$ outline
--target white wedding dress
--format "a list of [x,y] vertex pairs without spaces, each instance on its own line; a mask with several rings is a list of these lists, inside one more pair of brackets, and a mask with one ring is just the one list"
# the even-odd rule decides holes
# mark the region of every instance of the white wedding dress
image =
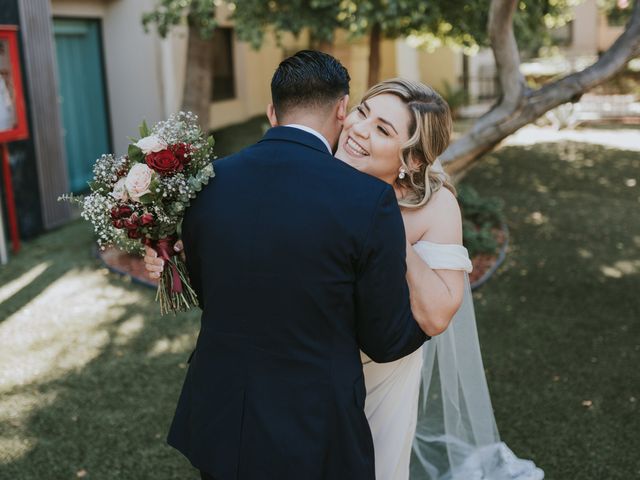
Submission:
[[414,247],[419,256],[433,269],[461,270],[465,272],[466,289],[463,302],[447,330],[442,334],[429,340],[424,346],[412,354],[394,362],[378,364],[361,354],[367,392],[365,411],[372,433],[375,451],[376,480],[406,480],[410,477],[419,480],[541,480],[545,474],[530,461],[518,459],[499,438],[492,409],[480,353],[471,293],[467,274],[472,269],[467,250],[459,245],[444,245],[420,240]]

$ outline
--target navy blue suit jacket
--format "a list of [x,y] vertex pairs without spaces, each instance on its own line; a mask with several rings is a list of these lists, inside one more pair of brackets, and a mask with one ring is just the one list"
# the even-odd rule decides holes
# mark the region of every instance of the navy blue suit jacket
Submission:
[[360,172],[331,156],[322,141],[311,134],[287,126],[270,129],[259,143],[215,163],[216,176],[187,209],[183,225],[183,238],[189,273],[203,308],[200,332],[167,441],[186,455],[193,465],[219,479],[331,479],[370,480],[375,478],[372,439],[364,412],[365,390],[359,349],[378,362],[393,361],[418,349],[427,338],[412,317],[406,280],[404,227],[392,187],[379,180]]

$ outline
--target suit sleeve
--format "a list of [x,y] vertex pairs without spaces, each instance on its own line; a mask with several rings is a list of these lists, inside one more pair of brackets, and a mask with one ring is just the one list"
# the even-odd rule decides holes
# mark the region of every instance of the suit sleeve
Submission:
[[198,300],[199,308],[204,309],[204,300],[202,287],[201,264],[198,246],[197,247],[196,217],[193,205],[186,210],[182,226],[182,238],[184,246],[184,251],[186,258],[186,265],[191,285],[196,293]]
[[403,222],[392,187],[386,187],[379,200],[360,259],[358,275],[356,283],[356,315],[358,343],[362,351],[378,363],[396,360],[417,350],[429,337],[420,329],[411,312],[408,286],[406,282],[406,242]]

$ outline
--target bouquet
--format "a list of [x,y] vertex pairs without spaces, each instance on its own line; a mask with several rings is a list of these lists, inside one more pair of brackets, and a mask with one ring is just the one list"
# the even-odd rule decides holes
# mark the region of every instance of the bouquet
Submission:
[[81,217],[91,222],[98,237],[98,243],[103,250],[107,245],[121,245],[131,240],[154,248],[165,262],[165,267],[159,281],[156,298],[160,305],[161,314],[187,310],[198,304],[195,292],[189,283],[185,263],[173,248],[178,237],[184,213],[190,202],[214,174],[212,163],[214,142],[211,136],[206,137],[197,125],[197,117],[190,112],[180,112],[149,129],[145,121],[140,127],[140,139],[132,139],[127,155],[116,157],[110,154],[103,154],[95,163],[93,181],[89,182],[90,194],[84,197],[65,195],[61,199],[74,201],[81,206]]

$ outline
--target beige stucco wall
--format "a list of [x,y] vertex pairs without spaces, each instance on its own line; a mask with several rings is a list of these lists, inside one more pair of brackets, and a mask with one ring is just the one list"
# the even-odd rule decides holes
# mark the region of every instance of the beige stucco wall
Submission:
[[[351,78],[350,87],[350,104],[354,105],[358,103],[363,94],[368,90],[369,43],[366,37],[355,40],[349,38],[347,32],[342,31],[338,31],[332,49],[331,54],[337,58],[348,70]],[[381,42],[380,51],[380,79],[383,80],[397,76],[397,61],[396,44],[395,40],[390,40],[386,39]]]
[[396,52],[396,70],[395,74],[400,77],[415,81],[421,81],[419,51],[413,47],[404,39],[400,39],[395,42]]
[[[283,49],[294,50],[306,48],[306,38],[295,39],[289,35],[284,37],[282,46],[277,46],[273,35],[267,33],[262,47],[258,50],[253,49],[249,44],[235,40],[233,46],[233,57],[236,86],[236,98],[212,103],[210,107],[210,117],[209,128],[215,129],[241,122],[254,116],[264,114],[267,106],[271,99],[270,90],[270,83],[273,73],[284,56]],[[233,23],[229,19],[231,13],[225,6],[217,9],[217,20],[219,25],[232,27]]]
[[[53,15],[63,17],[98,18],[102,20],[107,87],[115,154],[124,153],[128,142],[127,136],[135,134],[139,123],[143,118],[152,123],[180,109],[185,75],[188,26],[174,28],[167,39],[160,39],[155,33],[145,34],[140,22],[142,13],[152,9],[155,0],[52,0]],[[236,99],[211,103],[209,128],[215,129],[234,124],[264,113],[270,98],[270,79],[286,52],[292,52],[308,47],[308,36],[302,35],[298,38],[286,36],[282,46],[276,46],[273,35],[267,35],[264,45],[258,52],[247,44],[235,40],[233,53],[236,83]],[[445,78],[454,81],[459,75],[454,59],[449,50],[429,54],[419,53],[406,45],[398,45],[404,41],[384,40],[381,46],[381,79],[402,75],[434,84],[437,88]],[[366,38],[350,42],[346,32],[338,32],[331,52],[349,69],[351,77],[351,105],[355,104],[367,89],[369,46]],[[221,26],[232,26],[226,6],[218,9],[217,20]]]
[[572,43],[568,51],[569,54],[578,55],[591,55],[597,52],[598,12],[598,8],[595,0],[587,0],[574,7],[574,18],[572,26]]
[[[289,35],[284,38],[282,49],[276,46],[272,36],[268,36],[262,48],[257,52],[248,45],[241,42],[234,42],[234,53],[238,98],[228,101],[212,103],[210,128],[217,128],[239,122],[264,112],[267,104],[271,101],[269,87],[272,75],[278,64],[284,57],[284,50],[291,52],[308,47],[307,37],[303,34],[298,40]],[[369,48],[366,38],[350,43],[345,32],[337,32],[336,39],[331,52],[349,71],[351,78],[350,89],[351,105],[357,103],[368,87],[368,72]],[[396,77],[398,73],[396,42],[392,40],[384,40],[381,45],[381,64],[380,79]]]
[[[234,41],[234,64],[236,83],[236,99],[211,103],[210,114],[210,128],[214,129],[240,122],[257,115],[265,113],[267,105],[271,102],[270,85],[271,78],[280,61],[284,58],[283,49],[277,46],[272,36],[267,36],[263,45],[259,51],[254,50],[250,45],[239,41]],[[292,42],[284,41],[285,47],[290,46]]]
[[608,25],[606,15],[598,9],[597,0],[587,0],[574,7],[574,18],[572,24],[572,41],[570,46],[564,50],[568,56],[589,55],[595,55],[606,50],[611,46],[624,30],[624,26],[612,26]]
[[164,111],[165,117],[180,110],[183,94],[187,59],[188,27],[185,25],[178,25],[173,28],[165,39],[159,39],[160,45],[160,62],[162,73],[162,90]]
[[70,17],[93,18],[102,18],[106,15],[107,9],[107,3],[100,1],[74,0],[52,0],[51,5],[52,15],[60,17]]
[[396,40],[384,40],[381,44],[381,62],[380,75],[379,79],[382,80],[392,78],[398,76],[397,53],[396,44]]
[[438,91],[442,92],[444,86],[447,82],[454,88],[459,85],[459,81],[462,75],[462,54],[453,50],[448,47],[440,47],[433,52],[421,51],[418,54],[420,76],[420,80],[429,85]]
[[611,47],[611,46],[624,31],[624,26],[609,26],[605,14],[599,14],[598,23],[597,48],[599,52],[605,51]]
[[143,118],[152,123],[165,118],[165,109],[162,103],[162,74],[159,59],[160,55],[158,37],[154,34],[145,34],[141,24],[141,15],[152,8],[154,0],[139,0],[131,1],[121,0],[110,3],[104,22],[105,50],[109,97],[112,116],[113,139],[116,153],[125,153],[129,141],[127,137],[136,134],[138,126]]

